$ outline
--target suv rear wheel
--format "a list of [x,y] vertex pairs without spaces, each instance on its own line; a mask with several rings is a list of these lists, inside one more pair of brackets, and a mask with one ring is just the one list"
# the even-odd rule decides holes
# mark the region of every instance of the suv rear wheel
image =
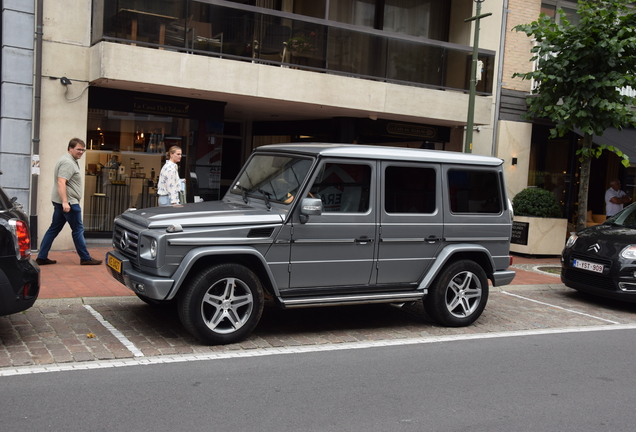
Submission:
[[488,285],[485,272],[478,264],[470,260],[461,260],[447,265],[437,277],[424,300],[424,307],[429,316],[442,325],[450,327],[460,327],[470,325],[481,315],[487,302],[488,294]]
[[188,331],[203,342],[210,344],[226,344],[238,342],[248,336],[256,326],[262,314],[264,301],[262,286],[257,276],[250,270],[242,265],[229,263],[217,265],[203,271],[195,276],[179,300],[178,310],[181,321]]

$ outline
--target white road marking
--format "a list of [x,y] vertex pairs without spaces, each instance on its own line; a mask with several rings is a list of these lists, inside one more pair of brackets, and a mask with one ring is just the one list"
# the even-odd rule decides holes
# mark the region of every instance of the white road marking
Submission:
[[625,330],[636,330],[636,324],[618,324],[581,327],[550,329],[541,329],[473,334],[433,336],[405,339],[377,341],[371,341],[325,345],[300,346],[276,348],[268,348],[220,353],[190,354],[125,359],[93,362],[81,362],[69,364],[60,364],[42,365],[0,369],[0,377],[51,372],[88,370],[132,366],[151,365],[194,361],[217,360],[235,358],[257,357],[271,355],[308,353],[397,346],[462,341],[498,338],[573,333],[582,333],[596,331]]
[[502,294],[504,294],[543,305],[562,310],[566,311],[571,313],[578,314],[613,324],[621,324],[618,322],[614,321],[584,313],[554,305],[525,297],[510,293],[505,291],[501,291]]
[[143,357],[144,355],[134,344],[106,320],[104,319],[102,315],[89,305],[83,305],[103,326],[107,329],[136,357]]

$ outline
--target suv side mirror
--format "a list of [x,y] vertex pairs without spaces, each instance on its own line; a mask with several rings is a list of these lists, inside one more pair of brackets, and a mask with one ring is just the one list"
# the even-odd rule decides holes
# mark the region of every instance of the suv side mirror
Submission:
[[306,223],[309,219],[309,215],[321,215],[323,210],[322,200],[314,198],[303,198],[301,204],[300,217],[300,221],[302,224]]

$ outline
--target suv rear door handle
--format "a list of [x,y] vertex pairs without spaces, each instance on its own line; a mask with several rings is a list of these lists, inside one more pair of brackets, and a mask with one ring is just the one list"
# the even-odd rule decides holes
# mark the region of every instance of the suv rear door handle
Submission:
[[355,238],[355,243],[359,244],[363,244],[372,243],[374,239],[364,236],[356,239]]
[[438,242],[442,240],[443,239],[432,235],[425,239],[425,241],[432,244]]

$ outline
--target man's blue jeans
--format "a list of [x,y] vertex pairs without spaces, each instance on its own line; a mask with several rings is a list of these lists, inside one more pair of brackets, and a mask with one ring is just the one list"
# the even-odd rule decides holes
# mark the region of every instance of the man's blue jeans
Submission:
[[54,207],[54,211],[51,225],[43,237],[37,258],[44,259],[48,258],[48,253],[54,240],[61,231],[67,221],[71,228],[73,241],[77,252],[81,261],[91,260],[91,257],[88,251],[84,237],[84,228],[81,215],[81,208],[79,204],[72,204],[69,213],[64,213],[62,205],[57,203],[53,202]]

